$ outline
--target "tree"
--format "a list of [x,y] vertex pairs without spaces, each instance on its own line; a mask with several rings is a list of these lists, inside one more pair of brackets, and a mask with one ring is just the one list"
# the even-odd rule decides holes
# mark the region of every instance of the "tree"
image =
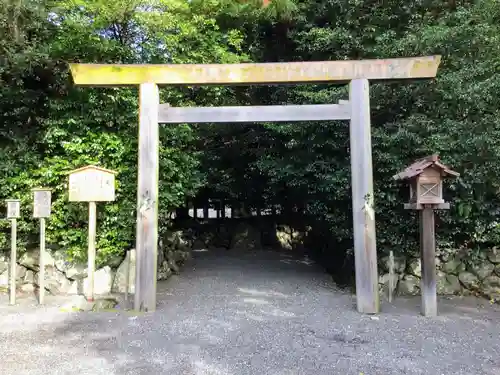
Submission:
[[[417,223],[413,213],[402,210],[402,203],[408,198],[405,189],[390,180],[393,174],[416,158],[438,151],[444,160],[462,173],[462,177],[448,186],[453,209],[440,217],[438,230],[441,249],[455,249],[461,246],[484,248],[498,242],[498,181],[498,113],[494,100],[498,95],[498,80],[494,78],[498,67],[498,2],[490,0],[475,2],[401,2],[317,1],[296,1],[297,10],[292,17],[281,19],[265,16],[263,11],[243,12],[235,15],[219,14],[223,25],[239,24],[246,31],[245,46],[254,61],[296,61],[380,58],[442,54],[444,59],[435,80],[394,85],[373,83],[371,93],[378,246],[380,251],[413,252],[417,249]],[[303,219],[313,224],[324,237],[319,243],[330,244],[321,251],[328,254],[338,253],[341,259],[352,244],[351,200],[348,132],[346,123],[327,122],[320,124],[270,124],[248,127],[232,131],[220,130],[221,140],[212,140],[217,151],[232,138],[231,145],[219,154],[218,164],[211,164],[213,180],[223,180],[238,193],[253,191],[267,203],[279,203],[287,211],[299,204],[304,215]],[[247,90],[245,100],[246,104],[280,104],[333,103],[348,96],[346,88],[321,85],[305,85],[293,87],[260,87]]]
[[[183,1],[147,1],[125,0],[106,1],[92,0],[70,0],[45,3],[36,13],[29,2],[25,4],[33,31],[27,30],[14,43],[8,38],[2,39],[2,46],[8,52],[2,65],[2,79],[10,85],[2,85],[1,106],[4,126],[0,134],[5,141],[2,180],[5,196],[22,198],[23,217],[30,217],[31,187],[46,186],[53,188],[53,214],[46,230],[51,245],[66,248],[71,257],[84,258],[86,246],[86,210],[84,206],[67,202],[67,171],[86,164],[99,164],[118,172],[117,201],[99,207],[97,249],[102,263],[120,255],[134,243],[137,169],[137,89],[106,89],[76,88],[71,84],[66,62],[133,63],[150,62],[234,62],[244,55],[240,49],[241,35],[237,30],[220,31],[214,19],[207,15],[195,13],[191,5]],[[204,180],[203,172],[199,170],[199,152],[189,152],[197,135],[188,124],[161,129],[160,200],[160,234],[169,226],[170,212],[198,190]],[[163,101],[176,105],[222,100],[229,95],[227,90],[214,88],[201,89],[189,88],[166,88],[161,94]],[[23,219],[19,226],[24,246],[30,246],[27,234],[36,231],[30,219]],[[8,20],[13,8],[6,8],[1,19]],[[11,25],[5,20],[3,28]]]

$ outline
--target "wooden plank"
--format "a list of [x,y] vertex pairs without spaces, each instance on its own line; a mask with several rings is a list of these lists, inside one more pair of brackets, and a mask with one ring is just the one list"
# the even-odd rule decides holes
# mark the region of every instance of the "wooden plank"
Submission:
[[431,78],[436,77],[441,55],[419,57],[384,59],[356,60],[273,63],[219,64],[147,64],[143,65],[111,64],[69,64],[74,83],[78,85],[107,86],[118,86],[139,85],[144,83],[151,82],[161,85],[203,85],[262,84],[330,82],[334,81],[347,83],[351,80],[363,78],[374,80],[408,79]]
[[350,126],[350,140],[352,195],[353,225],[355,262],[357,308],[359,312],[371,314],[379,313],[379,305],[377,259],[375,225],[375,215],[373,203],[373,182],[372,159],[370,114],[369,83],[367,79],[360,79],[351,81],[350,88],[351,117]]
[[96,202],[89,202],[89,216],[88,239],[88,278],[87,301],[94,301],[94,282],[96,259],[96,227],[97,221]]
[[84,202],[92,202],[115,201],[115,178],[116,172],[110,170],[90,165],[70,172],[69,175],[69,201]]
[[137,206],[136,253],[136,263],[134,309],[142,312],[154,311],[156,306],[157,255],[158,251],[158,195],[159,173],[159,131],[158,122],[159,90],[157,85],[152,83],[143,83],[140,87],[139,134],[139,148]]
[[422,315],[427,316],[437,316],[437,300],[436,277],[435,244],[435,229],[434,210],[431,208],[426,208],[420,211],[420,235],[422,279],[421,280]]
[[40,241],[39,264],[39,304],[44,304],[45,292],[45,247],[46,243],[45,228],[45,218],[41,216],[40,221]]
[[259,106],[241,106],[219,107],[171,107],[167,104],[161,104],[159,110],[159,122],[162,123],[230,123],[277,122],[316,121],[339,120],[346,120],[350,119],[350,108],[348,104],[295,105]]
[[17,277],[16,273],[17,269],[17,218],[11,218],[11,245],[10,268],[10,304],[15,306],[16,300],[16,281]]

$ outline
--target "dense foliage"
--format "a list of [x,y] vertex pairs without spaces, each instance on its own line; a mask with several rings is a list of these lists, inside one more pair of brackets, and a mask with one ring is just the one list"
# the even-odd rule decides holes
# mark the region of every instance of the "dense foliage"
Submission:
[[[74,257],[85,257],[87,209],[84,204],[72,204],[67,202],[67,171],[86,164],[102,165],[118,172],[117,200],[113,203],[98,206],[98,248],[101,262],[120,254],[134,243],[137,169],[137,91],[132,89],[102,89],[76,88],[71,85],[66,62],[163,62],[186,63],[211,61],[218,62],[237,62],[240,58],[241,33],[236,30],[220,31],[214,19],[198,13],[183,1],[174,2],[116,1],[63,1],[50,3],[40,1],[2,6],[4,35],[2,49],[0,105],[2,149],[2,184],[4,197],[21,198],[23,218],[20,224],[22,245],[36,241],[36,223],[30,219],[32,199],[30,188],[44,186],[53,188],[53,214],[47,228],[48,241],[54,246],[63,246]],[[186,126],[161,128],[161,169],[160,214],[163,230],[167,227],[170,210],[185,203],[185,196],[194,195],[205,179],[200,169],[198,153],[189,148],[195,138],[194,130]],[[182,88],[162,91],[162,100],[177,105],[196,103],[213,103],[228,95],[225,89],[198,90]],[[33,30],[22,27],[21,23],[27,23]],[[23,15],[20,20],[11,15]],[[4,235],[2,245],[7,244]]]
[[[436,79],[431,81],[374,84],[371,91],[376,205],[379,252],[416,250],[416,215],[401,208],[407,192],[390,177],[417,157],[436,152],[462,176],[448,184],[452,210],[440,215],[438,234],[441,249],[455,249],[464,245],[476,250],[499,243],[500,229],[497,225],[500,153],[500,114],[496,100],[500,95],[500,80],[495,76],[500,66],[500,4],[498,0],[446,1],[273,0],[264,8],[260,1],[198,0],[76,0],[3,2],[0,12],[0,97],[1,181],[4,198],[21,197],[24,217],[20,225],[22,243],[36,241],[36,223],[30,219],[31,187],[48,186],[54,189],[54,213],[47,232],[52,246],[64,246],[72,256],[84,256],[86,245],[86,206],[67,202],[66,172],[83,164],[95,163],[118,171],[118,200],[111,204],[99,205],[98,247],[102,262],[134,244],[137,166],[137,92],[132,89],[96,89],[72,87],[65,62],[197,63],[334,60],[439,54],[444,57]],[[352,243],[350,196],[349,137],[347,123],[328,122],[322,123],[288,124],[181,126],[161,128],[161,231],[168,229],[170,212],[198,193],[244,203],[248,208],[279,205],[295,225],[312,226],[314,243],[323,254],[342,256]],[[184,87],[163,89],[161,99],[174,105],[209,105],[311,103],[332,103],[347,97],[346,87],[327,85],[219,88]],[[0,246],[6,247],[6,236],[1,237]]]

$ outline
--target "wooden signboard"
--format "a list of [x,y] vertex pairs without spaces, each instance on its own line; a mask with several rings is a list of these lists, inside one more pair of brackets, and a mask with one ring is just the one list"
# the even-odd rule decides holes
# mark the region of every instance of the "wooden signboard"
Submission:
[[7,218],[10,219],[19,218],[20,216],[20,200],[16,199],[8,199],[6,200],[7,206]]
[[39,189],[33,189],[34,197],[33,218],[46,218],[50,217],[51,213],[51,190],[49,189],[37,188]]
[[50,217],[51,213],[51,189],[45,188],[35,188],[33,191],[33,218],[39,218],[40,222],[40,243],[39,266],[40,270],[38,275],[39,279],[39,304],[44,304],[45,288],[45,250],[46,244],[45,227],[45,219]]
[[116,172],[103,168],[90,165],[71,171],[69,175],[69,201],[80,202],[90,202],[111,201],[115,201],[115,176]]
[[89,202],[89,208],[88,248],[88,277],[89,287],[87,293],[87,299],[92,302],[94,298],[94,280],[96,252],[96,235],[97,219],[96,202],[111,201],[115,201],[115,178],[116,172],[103,168],[90,165],[69,172],[69,200],[77,202]]

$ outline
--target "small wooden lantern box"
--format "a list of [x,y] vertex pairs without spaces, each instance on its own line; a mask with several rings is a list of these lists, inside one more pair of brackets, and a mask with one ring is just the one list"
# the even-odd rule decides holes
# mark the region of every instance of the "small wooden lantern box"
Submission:
[[459,174],[441,163],[438,155],[435,154],[416,161],[405,169],[393,177],[396,180],[409,180],[410,186],[410,200],[408,204],[404,204],[406,209],[421,209],[425,206],[430,206],[437,208],[445,209],[450,206],[444,202],[443,195],[443,178],[449,176],[459,176]]
[[441,163],[440,163],[438,155],[432,155],[418,160],[393,177],[396,180],[408,180],[410,183],[410,202],[404,205],[405,209],[419,210],[420,218],[420,250],[422,274],[421,283],[422,305],[422,314],[425,316],[437,316],[437,291],[435,241],[435,227],[434,210],[439,209],[449,209],[449,203],[444,202],[442,181],[445,176],[459,176],[459,174]]

